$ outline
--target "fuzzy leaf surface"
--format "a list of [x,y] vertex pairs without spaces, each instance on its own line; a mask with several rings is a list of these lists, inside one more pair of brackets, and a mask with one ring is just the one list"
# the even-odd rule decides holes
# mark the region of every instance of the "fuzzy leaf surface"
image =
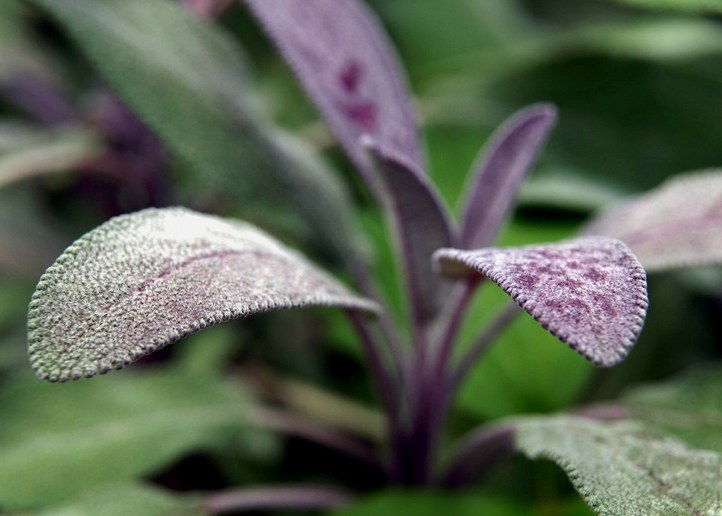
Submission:
[[285,0],[248,0],[249,5],[300,80],[306,91],[321,111],[335,134],[365,178],[373,184],[373,171],[360,141],[361,135],[368,135],[395,155],[399,155],[423,171],[423,161],[418,137],[416,121],[408,94],[406,81],[393,48],[376,18],[359,0],[306,0],[302,2],[289,2]]
[[585,233],[607,235],[624,241],[635,253],[647,270],[656,271],[680,267],[706,265],[717,265],[722,263],[722,170],[713,170],[705,172],[686,174],[669,180],[653,190],[605,211],[586,228]]
[[594,511],[600,515],[643,514],[717,514],[722,510],[722,458],[718,453],[690,448],[681,441],[650,430],[636,422],[601,422],[570,416],[520,418],[516,424],[517,447],[532,459],[543,458],[552,460],[565,470],[575,488]]
[[190,333],[220,322],[270,310],[312,306],[339,306],[351,309],[375,310],[375,304],[354,295],[334,279],[297,254],[249,224],[196,213],[182,208],[146,210],[114,218],[83,236],[67,249],[41,278],[31,301],[28,322],[30,360],[37,374],[44,379],[58,381],[88,377],[122,367],[142,356],[165,346]]
[[185,164],[203,180],[197,183],[201,191],[208,186],[231,197],[247,217],[270,205],[276,208],[290,204],[322,240],[324,247],[348,258],[361,248],[350,210],[352,202],[336,176],[322,173],[324,168],[308,147],[289,135],[273,128],[257,109],[257,102],[246,79],[244,56],[235,42],[219,28],[194,16],[175,2],[164,0],[32,0],[56,17],[103,77],[118,94]]
[[642,420],[647,424],[671,433],[696,447],[712,450],[722,453],[722,370],[717,366],[692,371],[670,381],[635,388],[624,396],[623,400],[634,418]]
[[465,248],[479,248],[491,245],[498,233],[499,229],[512,207],[523,179],[527,174],[556,119],[556,109],[550,105],[539,105],[529,107],[513,115],[493,136],[488,148],[484,150],[473,167],[474,174],[462,217],[461,240]]
[[459,276],[479,274],[495,282],[546,329],[594,364],[607,367],[615,365],[626,357],[641,331],[648,303],[645,271],[625,244],[617,240],[601,237],[577,239],[555,244],[535,245],[516,248],[490,248],[475,250],[441,249],[434,255],[444,273]]
[[381,148],[374,141],[366,140],[365,144],[371,156],[385,193],[385,202],[391,215],[400,253],[404,262],[403,270],[407,273],[407,287],[409,291],[409,298],[419,321],[427,322],[433,317],[447,287],[447,280],[434,273],[433,264],[429,258],[438,248],[454,246],[456,242],[455,232],[442,201],[433,186],[423,175],[415,164],[406,161],[402,155],[395,155]]

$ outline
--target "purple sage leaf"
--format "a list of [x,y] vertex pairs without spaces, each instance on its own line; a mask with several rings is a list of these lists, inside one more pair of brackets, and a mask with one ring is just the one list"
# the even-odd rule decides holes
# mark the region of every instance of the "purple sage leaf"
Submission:
[[392,151],[386,151],[367,136],[362,143],[369,151],[384,193],[384,200],[390,215],[407,278],[407,286],[416,323],[423,324],[432,319],[447,287],[447,280],[434,273],[433,264],[429,258],[437,248],[456,246],[455,228],[453,228],[444,205],[433,185],[425,177],[414,163],[406,161],[403,155],[394,155]]
[[616,206],[611,207],[590,223],[584,233],[606,235],[625,241],[648,271],[659,271],[678,267],[722,264],[722,171],[714,170],[683,175],[670,179],[654,190]]
[[359,0],[248,0],[249,5],[299,79],[366,180],[373,184],[373,171],[360,142],[361,135],[369,135],[394,154],[402,156],[421,169],[423,161],[418,137],[416,120],[409,97],[406,81],[393,48],[376,18]]
[[140,357],[172,343],[188,334],[220,322],[272,310],[311,306],[334,306],[371,311],[376,311],[376,304],[355,295],[305,259],[249,224],[196,213],[182,208],[146,210],[114,218],[83,236],[68,248],[41,278],[31,301],[28,319],[29,359],[38,376],[51,382],[91,376],[121,368]]
[[645,271],[625,244],[617,240],[604,237],[587,237],[559,243],[515,248],[490,248],[475,250],[441,249],[434,255],[444,273],[452,275],[468,275],[477,273],[495,282],[547,330],[596,365],[610,367],[624,359],[635,342],[642,328],[648,303]]
[[485,247],[492,244],[502,224],[512,207],[523,179],[534,161],[556,119],[556,107],[547,104],[531,106],[515,114],[502,125],[492,137],[491,142],[481,153],[472,169],[475,170],[462,216],[461,233],[462,245],[466,248],[476,248]]

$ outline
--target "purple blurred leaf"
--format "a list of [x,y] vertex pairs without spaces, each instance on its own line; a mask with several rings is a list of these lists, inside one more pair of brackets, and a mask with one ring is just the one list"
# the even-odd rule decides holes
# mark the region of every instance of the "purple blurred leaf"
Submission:
[[433,264],[430,258],[435,250],[456,245],[455,230],[452,226],[443,203],[434,187],[419,170],[417,165],[406,160],[403,155],[399,155],[381,148],[377,143],[366,137],[362,143],[368,150],[383,188],[385,202],[390,213],[399,249],[407,276],[406,280],[415,320],[419,324],[427,323],[435,314],[437,307],[441,303],[447,280],[434,273]]
[[648,303],[645,272],[631,251],[620,241],[604,237],[588,237],[554,244],[502,249],[490,248],[469,251],[454,249],[441,249],[434,255],[444,272],[451,275],[467,275],[478,273],[496,283],[547,330],[596,365],[609,367],[624,359],[637,339],[643,324]]
[[422,169],[423,160],[418,138],[416,121],[410,101],[406,81],[393,48],[376,18],[359,0],[248,0],[249,5],[298,77],[311,98],[319,108],[342,144],[367,181],[373,183],[373,171],[359,140],[362,135],[369,135],[384,148]]
[[493,136],[488,146],[484,148],[472,169],[476,170],[465,205],[462,217],[461,236],[462,245],[466,248],[474,248],[485,247],[493,243],[501,225],[511,209],[522,181],[537,155],[556,119],[556,107],[547,104],[531,106],[515,114],[502,125]]
[[29,353],[32,366],[41,378],[55,382],[88,377],[122,367],[142,356],[172,343],[188,334],[220,322],[261,312],[308,306],[338,306],[375,312],[377,305],[351,293],[334,279],[318,269],[305,259],[249,224],[196,213],[182,208],[146,210],[112,219],[82,237],[67,249],[41,278],[31,302],[28,318]]
[[715,265],[722,263],[722,171],[716,170],[674,177],[653,190],[607,210],[589,224],[584,233],[610,236],[624,241],[633,251],[647,270],[656,271],[686,266]]

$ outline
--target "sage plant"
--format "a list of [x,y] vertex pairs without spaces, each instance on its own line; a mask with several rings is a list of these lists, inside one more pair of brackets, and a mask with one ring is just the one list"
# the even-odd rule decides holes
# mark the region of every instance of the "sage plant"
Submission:
[[[388,425],[387,444],[376,451],[391,484],[420,486],[462,486],[474,482],[517,447],[531,456],[552,457],[573,474],[575,485],[595,509],[613,506],[624,496],[590,478],[593,460],[544,449],[541,436],[552,427],[533,418],[505,421],[472,431],[444,458],[442,443],[449,411],[461,382],[497,335],[519,314],[525,311],[553,335],[598,367],[613,367],[627,356],[641,331],[648,306],[645,271],[630,247],[645,261],[665,268],[683,260],[694,266],[698,256],[711,256],[721,246],[693,221],[682,221],[674,231],[679,257],[668,257],[671,246],[653,239],[660,212],[685,195],[673,184],[671,196],[657,193],[606,213],[575,239],[549,244],[507,248],[493,246],[504,221],[510,214],[519,187],[556,121],[556,108],[546,104],[533,105],[512,116],[493,136],[470,171],[463,210],[453,218],[427,175],[416,119],[397,57],[376,18],[358,0],[246,0],[250,8],[299,79],[369,189],[382,205],[398,256],[408,311],[408,331],[403,331],[385,308],[363,255],[345,254],[345,263],[355,284],[351,288],[252,224],[179,208],[149,209],[111,219],[73,243],[40,279],[28,315],[30,361],[39,377],[56,383],[88,377],[120,368],[187,335],[214,324],[267,311],[315,306],[334,306],[344,309],[358,336]],[[498,313],[467,349],[458,349],[459,331],[474,293],[490,282],[498,285],[514,301]],[[562,416],[548,424],[597,438],[592,420]],[[720,183],[717,174],[697,178],[703,185]],[[609,416],[591,410],[579,413],[587,418]],[[710,241],[710,249],[702,252],[693,242]]]

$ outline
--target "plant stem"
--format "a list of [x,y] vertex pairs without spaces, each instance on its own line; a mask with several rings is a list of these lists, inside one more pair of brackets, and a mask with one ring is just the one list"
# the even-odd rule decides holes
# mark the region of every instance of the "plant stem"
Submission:
[[281,432],[303,438],[320,444],[348,455],[375,466],[383,466],[376,450],[361,441],[305,418],[298,414],[268,407],[256,407],[249,414],[249,420],[260,427]]
[[203,508],[207,513],[214,514],[232,511],[252,511],[278,509],[307,509],[324,510],[341,507],[351,502],[354,498],[349,492],[337,488],[315,485],[296,485],[292,486],[268,486],[230,490],[213,494],[207,497],[203,504]]
[[457,448],[447,466],[446,472],[439,480],[439,484],[445,487],[462,487],[482,477],[501,462],[513,454],[515,450],[513,426],[506,424],[490,426],[485,426],[474,430],[463,439]]

